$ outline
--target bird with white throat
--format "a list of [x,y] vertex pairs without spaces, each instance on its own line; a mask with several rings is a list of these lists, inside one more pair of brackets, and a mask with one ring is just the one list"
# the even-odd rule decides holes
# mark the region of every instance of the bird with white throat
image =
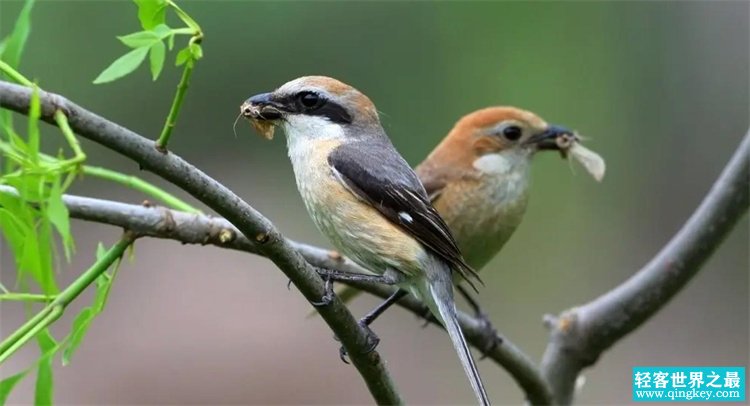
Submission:
[[381,126],[376,108],[366,96],[352,87],[332,78],[317,76],[309,76],[292,80],[272,92],[252,96],[242,105],[242,113],[269,138],[275,125],[281,127],[287,137],[288,151],[299,192],[314,223],[340,252],[367,269],[381,276],[379,281],[395,285],[403,289],[387,301],[392,303],[407,291],[423,301],[447,330],[479,404],[485,405],[490,403],[479,373],[457,320],[453,288],[454,273],[469,281],[477,275],[463,258],[450,230],[433,206],[416,174],[397,151]]
[[[571,155],[578,160],[580,151],[585,149],[580,143],[580,137],[573,131],[563,126],[549,124],[533,112],[510,106],[494,106],[474,111],[462,117],[428,156],[415,170],[429,195],[433,204],[451,229],[467,262],[476,270],[481,270],[502,248],[520,224],[526,211],[531,181],[530,170],[533,159],[539,151],[558,151],[565,157]],[[600,157],[589,151],[601,161],[592,176],[599,181],[603,176],[604,164]]]

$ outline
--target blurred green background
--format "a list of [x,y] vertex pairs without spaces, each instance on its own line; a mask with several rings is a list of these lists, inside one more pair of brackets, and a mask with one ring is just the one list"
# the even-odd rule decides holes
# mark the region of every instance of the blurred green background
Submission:
[[[339,78],[369,95],[382,113],[384,126],[406,159],[416,165],[463,114],[488,105],[514,105],[534,111],[550,122],[568,125],[588,137],[587,145],[606,157],[609,172],[601,185],[554,154],[539,155],[533,168],[534,184],[527,218],[505,249],[484,271],[480,298],[500,331],[539,360],[547,337],[540,318],[592,299],[632,275],[673,235],[697,206],[748,128],[748,2],[298,2],[182,1],[180,5],[204,27],[204,59],[199,62],[170,148],[237,192],[272,220],[289,237],[327,246],[306,215],[295,188],[282,137],[267,143],[241,122],[235,138],[231,126],[243,99],[302,75],[323,74]],[[168,241],[139,241],[134,262],[122,268],[105,313],[97,319],[70,366],[56,368],[56,400],[61,404],[372,403],[355,369],[338,361],[337,344],[321,320],[304,318],[310,307],[295,290],[287,291],[284,275],[262,258],[211,248],[184,246]],[[629,402],[632,365],[748,365],[748,223],[746,217],[695,279],[666,309],[611,350],[589,371],[578,399],[584,404]],[[93,86],[90,81],[126,49],[114,37],[139,30],[135,6],[129,1],[42,1],[34,8],[32,34],[20,69],[48,90],[62,93],[78,103],[153,139],[158,135],[179,77],[179,70],[167,67],[160,81],[152,84],[147,67],[114,84]],[[380,349],[409,403],[468,403],[473,397],[445,334],[433,327],[422,329],[416,317],[396,309],[373,326],[381,338]],[[72,264],[61,264],[60,280],[69,281],[92,261],[96,241],[114,242],[120,230],[75,222],[78,252]],[[523,396],[506,373],[487,360],[479,365],[495,403],[520,403]],[[98,180],[85,178],[74,186],[75,193],[139,203],[143,196]],[[164,184],[108,150],[84,141],[91,164],[108,166]],[[20,305],[2,304],[2,336],[20,324],[24,312]],[[0,33],[7,35],[22,3],[0,0]],[[3,365],[1,377],[21,370],[35,358],[33,344]],[[29,403],[33,398],[33,379],[27,379],[11,396],[10,403]],[[14,262],[2,248],[2,281],[12,286]],[[352,304],[354,314],[361,315],[377,301],[369,296]],[[60,135],[47,127],[46,148],[55,152]],[[68,331],[75,306],[53,331]]]

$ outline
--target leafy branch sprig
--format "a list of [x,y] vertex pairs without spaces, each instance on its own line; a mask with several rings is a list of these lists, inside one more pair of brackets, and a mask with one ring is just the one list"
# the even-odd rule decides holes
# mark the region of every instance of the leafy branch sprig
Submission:
[[[203,55],[201,44],[204,34],[197,22],[171,0],[134,0],[138,7],[138,17],[144,30],[118,37],[121,42],[132,50],[116,60],[97,77],[93,83],[98,84],[110,82],[126,76],[136,70],[144,61],[148,54],[152,80],[157,80],[163,68],[167,49],[171,51],[174,47],[175,37],[179,35],[185,35],[190,36],[187,45],[177,53],[175,61],[176,66],[184,66],[181,78],[179,83],[168,115],[156,144],[157,149],[165,153],[173,129],[176,124],[195,64]],[[179,28],[171,28],[166,23],[166,12],[170,7],[186,26]]]
[[[69,222],[69,213],[62,201],[62,194],[81,170],[86,158],[64,114],[60,109],[53,111],[52,118],[74,151],[74,158],[52,157],[41,152],[39,122],[41,116],[40,89],[11,68],[3,71],[14,73],[8,76],[18,78],[24,83],[31,83],[32,94],[26,138],[21,137],[6,123],[4,140],[0,140],[0,152],[8,161],[0,175],[0,183],[16,186],[18,194],[0,196],[0,230],[11,249],[18,269],[17,283],[24,292],[9,292],[4,288],[0,300],[11,300],[29,303],[36,302],[49,303],[44,308],[0,343],[0,365],[35,337],[40,347],[40,356],[34,364],[23,371],[0,381],[0,405],[4,403],[11,389],[33,370],[37,371],[35,404],[51,404],[53,396],[53,383],[52,362],[58,352],[62,350],[62,362],[66,364],[83,338],[92,320],[102,310],[115,274],[105,273],[113,261],[111,255],[101,255],[92,267],[59,293],[52,263],[55,248],[53,230],[57,231],[67,259],[70,259],[74,244]],[[97,293],[93,305],[85,308],[78,314],[68,335],[58,343],[47,328],[62,315],[67,305],[95,281],[97,285]],[[29,288],[26,275],[36,282],[43,293],[37,294],[26,292]],[[130,232],[125,238],[130,239]]]
[[[70,285],[56,296],[49,304],[0,343],[0,364],[1,364],[38,333],[50,325],[62,315],[65,307],[83,292],[89,285],[95,281],[117,260],[123,255],[125,251],[135,239],[134,234],[126,232],[122,239],[102,256],[85,272]],[[95,301],[95,305],[99,311],[103,308],[111,278],[103,278],[101,283],[108,288],[100,293],[101,299]],[[81,341],[74,340],[76,345]],[[72,355],[72,348],[68,353]],[[82,317],[80,314],[77,320]]]
[[[41,89],[16,69],[30,30],[30,15],[34,1],[27,0],[12,33],[0,43],[0,73],[11,80],[32,89],[26,137],[14,131],[11,115],[6,111],[0,112],[0,156],[5,158],[0,173],[0,183],[13,187],[19,193],[0,196],[0,230],[16,261],[18,292],[11,292],[0,283],[0,300],[27,303],[47,303],[45,307],[0,343],[0,365],[35,337],[40,349],[40,356],[30,367],[0,381],[0,405],[4,405],[10,392],[24,377],[36,370],[35,404],[51,404],[53,400],[53,379],[52,362],[61,351],[63,365],[67,364],[97,315],[102,312],[117,271],[107,272],[112,263],[119,258],[135,237],[130,231],[108,252],[100,244],[95,264],[59,293],[52,261],[56,253],[54,230],[60,238],[66,259],[70,259],[74,244],[69,222],[69,213],[61,200],[62,195],[81,174],[102,178],[137,190],[173,208],[195,213],[199,211],[171,194],[137,177],[102,168],[85,165],[86,155],[71,127],[66,111],[57,106],[48,118],[59,128],[73,156],[66,157],[60,151],[54,156],[41,152],[41,136],[38,124],[42,113],[39,101]],[[58,342],[47,328],[62,316],[66,307],[94,282],[96,286],[95,301],[77,314],[67,335]],[[175,30],[167,36],[168,47],[172,49],[175,35],[191,34],[188,58],[180,63],[189,63],[191,70],[202,51],[198,44],[203,35],[195,22],[180,9],[178,13],[189,27]],[[154,80],[161,70],[164,44],[160,42],[147,48],[152,57],[152,68],[159,68]],[[143,1],[142,16],[158,17],[160,12],[151,13],[147,7],[161,2]],[[38,285],[42,293],[32,293],[29,278]],[[171,114],[173,123],[176,119],[177,107]],[[184,97],[184,85],[180,97]]]
[[[194,213],[199,213],[200,211],[182,200],[158,187],[136,176],[128,175],[106,168],[84,165],[87,157],[80,145],[79,141],[70,126],[66,114],[61,110],[56,110],[54,114],[54,120],[74,154],[73,158],[61,159],[37,151],[30,155],[39,158],[39,162],[46,165],[42,173],[48,172],[63,173],[75,170],[71,175],[82,173],[114,182],[141,192],[162,202],[168,206],[178,210]],[[25,148],[19,148],[23,143],[18,135],[10,130],[11,142],[7,142],[0,139],[0,151],[13,160],[22,163],[28,154]],[[4,73],[18,83],[29,87],[38,88],[35,84],[5,62],[0,59],[0,72]],[[67,189],[75,177],[68,176],[62,186],[62,191]],[[21,175],[33,170],[26,166],[23,171],[19,171],[3,176]]]
[[[36,336],[42,354],[35,364],[23,371],[0,382],[0,404],[2,404],[15,385],[33,369],[38,368],[35,404],[52,404],[52,360],[61,349],[63,366],[68,364],[73,354],[80,344],[91,322],[105,308],[111,286],[119,268],[119,262],[126,251],[133,243],[137,237],[134,233],[126,231],[118,242],[107,251],[100,244],[97,250],[97,261],[64,290],[57,295],[40,311],[0,343],[0,365]],[[96,282],[96,294],[92,305],[83,309],[75,319],[70,333],[58,342],[48,331],[49,326],[62,316],[66,307],[94,282]],[[39,300],[39,295],[29,295],[28,300]],[[114,264],[116,268],[111,272],[107,272]],[[22,294],[6,294],[3,296],[20,295]]]

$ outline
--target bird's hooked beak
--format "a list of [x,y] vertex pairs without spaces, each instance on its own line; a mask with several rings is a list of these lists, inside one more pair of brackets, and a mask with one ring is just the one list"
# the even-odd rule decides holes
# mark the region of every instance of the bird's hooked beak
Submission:
[[547,129],[540,133],[532,136],[524,143],[527,145],[535,145],[538,150],[562,150],[569,146],[573,142],[579,141],[579,139],[575,132],[562,126],[550,125]]
[[282,107],[280,103],[274,101],[272,93],[263,93],[251,97],[244,102],[241,107],[241,113],[245,118],[253,120],[274,121],[282,118]]

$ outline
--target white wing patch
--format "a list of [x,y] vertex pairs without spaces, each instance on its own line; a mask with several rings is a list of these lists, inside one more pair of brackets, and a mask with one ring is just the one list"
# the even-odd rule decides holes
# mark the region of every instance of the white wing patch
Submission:
[[401,220],[407,223],[411,223],[413,222],[413,218],[412,217],[409,213],[405,212],[399,212],[398,215]]

